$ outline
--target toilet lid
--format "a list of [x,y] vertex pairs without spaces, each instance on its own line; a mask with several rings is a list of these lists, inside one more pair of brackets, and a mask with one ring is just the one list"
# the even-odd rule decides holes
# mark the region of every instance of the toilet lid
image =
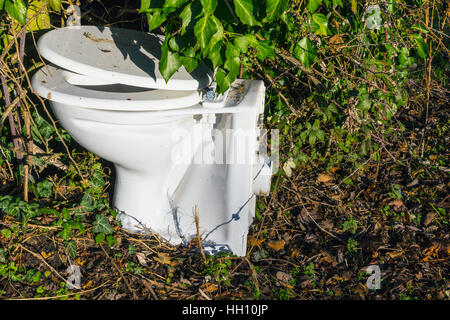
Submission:
[[91,26],[71,26],[52,30],[43,35],[39,40],[38,47],[41,56],[60,67],[80,74],[114,83],[119,83],[127,85],[146,88],[189,91],[201,89],[209,85],[212,80],[213,72],[202,63],[192,73],[188,73],[183,65],[166,83],[159,70],[159,60],[161,56],[161,48],[164,37],[153,34],[126,29]]
[[[118,84],[102,83],[96,79],[77,74],[49,64],[41,68],[34,74],[31,81],[34,91],[43,97],[54,102],[61,103],[68,106],[74,106],[93,109],[97,109],[113,111],[126,111],[130,112],[145,111],[157,111],[196,107],[201,100],[201,92],[198,90],[184,91],[178,90],[162,90],[137,87]],[[113,117],[111,112],[108,117]]]

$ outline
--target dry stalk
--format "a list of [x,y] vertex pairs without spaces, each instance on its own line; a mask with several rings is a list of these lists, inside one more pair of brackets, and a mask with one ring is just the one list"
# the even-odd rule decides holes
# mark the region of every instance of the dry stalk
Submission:
[[200,237],[199,228],[199,223],[198,210],[197,205],[195,205],[193,211],[194,209],[194,215],[196,227],[196,234],[198,245],[200,249],[201,254],[204,262],[206,263],[206,257],[203,249],[202,242]]

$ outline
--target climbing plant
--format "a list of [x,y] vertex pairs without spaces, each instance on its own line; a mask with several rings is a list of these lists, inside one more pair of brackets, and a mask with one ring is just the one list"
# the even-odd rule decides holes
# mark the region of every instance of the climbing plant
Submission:
[[[19,22],[23,25],[27,24],[26,23],[27,15],[27,3],[23,0],[0,0],[0,11],[3,10],[10,16]],[[46,0],[44,1],[30,1],[30,3],[40,2],[47,5],[52,9],[59,12],[61,7],[61,0]]]
[[[218,92],[223,93],[243,70],[240,68],[247,68],[251,59],[255,57],[261,61],[274,55],[274,46],[268,40],[264,40],[258,32],[266,25],[274,24],[286,11],[288,4],[288,0],[266,0],[262,1],[242,0],[171,0],[167,1],[157,0],[141,0],[140,12],[146,14],[150,32],[164,24],[165,41],[162,46],[162,55],[159,68],[166,81],[183,65],[188,71],[193,71],[202,60],[216,71],[216,81],[218,85]],[[247,54],[254,49],[254,55]]]

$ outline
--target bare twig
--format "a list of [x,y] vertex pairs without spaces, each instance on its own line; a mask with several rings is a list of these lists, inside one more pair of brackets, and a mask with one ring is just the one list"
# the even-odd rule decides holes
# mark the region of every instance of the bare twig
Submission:
[[193,211],[194,209],[194,215],[196,227],[196,234],[198,245],[200,249],[201,254],[204,262],[206,263],[206,257],[203,249],[202,242],[200,237],[199,228],[199,224],[198,209],[197,205],[195,205]]

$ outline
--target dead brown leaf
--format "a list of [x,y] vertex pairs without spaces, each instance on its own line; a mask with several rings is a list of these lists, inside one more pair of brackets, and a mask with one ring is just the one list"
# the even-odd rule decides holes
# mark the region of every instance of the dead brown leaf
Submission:
[[334,173],[340,169],[339,167],[332,167],[330,170],[331,173]]
[[352,279],[353,275],[354,274],[350,271],[347,271],[342,274],[342,278],[344,281],[348,281]]
[[403,255],[404,251],[392,251],[385,253],[392,259],[394,259],[402,255]]
[[425,256],[423,259],[425,262],[431,259],[431,258],[435,258],[439,255],[438,254],[440,248],[440,244],[438,243],[433,243],[432,246],[431,246],[423,251],[423,253]]
[[212,283],[206,283],[201,286],[202,291],[206,293],[210,293],[216,291],[218,288],[218,286]]
[[154,260],[161,263],[162,264],[170,264],[171,261],[170,258],[169,254],[165,253],[162,253],[158,252],[158,257],[154,257]]
[[48,254],[43,251],[42,250],[41,254],[44,259],[46,259],[50,257],[55,253],[53,252],[48,253]]
[[329,183],[334,180],[334,177],[331,175],[327,173],[321,173],[323,174],[319,174],[317,179],[316,182],[319,183]]
[[324,258],[323,256],[322,261],[327,262],[325,263],[331,264],[334,268],[338,263],[335,257],[334,257],[327,253],[325,253]]
[[427,226],[432,223],[435,218],[438,215],[434,212],[429,212],[426,216],[424,220],[424,225]]
[[266,240],[265,238],[259,239],[254,236],[249,236],[248,238],[248,242],[250,246],[257,246],[264,242]]
[[297,258],[300,257],[301,253],[300,250],[294,248],[294,249],[291,250],[291,254],[289,255],[293,258]]
[[280,240],[278,241],[270,241],[268,245],[269,245],[269,247],[276,251],[279,251],[284,248],[285,244],[285,242],[284,240]]
[[276,274],[276,276],[277,280],[278,280],[285,283],[289,283],[290,280],[292,280],[292,276],[290,274],[280,271],[279,270]]
[[392,206],[395,211],[397,211],[401,210],[404,206],[403,202],[402,201],[397,199],[398,200],[394,200],[388,203],[389,206]]
[[79,257],[75,259],[77,260],[75,261],[79,264],[78,265],[82,267],[86,262],[86,260],[80,257]]
[[364,299],[366,294],[368,293],[368,287],[361,283],[359,283],[356,287],[352,288],[352,291],[360,296],[361,299]]
[[147,266],[146,257],[144,253],[140,252],[138,252],[137,254],[136,252],[136,256],[139,262],[142,266]]
[[341,35],[339,34],[337,34],[330,38],[329,42],[331,45],[331,49],[333,53],[339,52],[341,49],[343,43],[344,45],[344,41]]

